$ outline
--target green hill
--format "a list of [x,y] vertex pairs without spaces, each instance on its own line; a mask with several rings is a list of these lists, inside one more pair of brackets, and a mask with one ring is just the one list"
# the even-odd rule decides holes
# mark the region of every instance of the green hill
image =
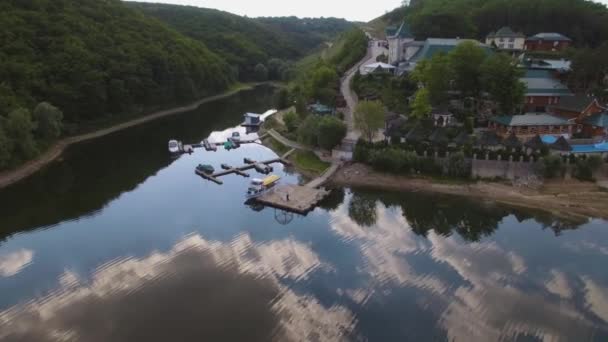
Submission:
[[135,10],[128,7],[118,0],[30,0],[5,0],[0,3],[0,89],[0,115],[4,115],[17,107],[32,108],[37,102],[48,101],[63,110],[65,121],[74,124],[112,114],[117,114],[185,102],[226,89],[234,81],[228,65],[201,43],[187,38]]
[[203,43],[221,56],[238,71],[239,79],[248,80],[254,78],[254,68],[258,63],[266,64],[271,57],[286,60],[294,60],[305,56],[325,42],[333,39],[340,33],[352,27],[354,25],[342,19],[329,18],[313,19],[299,19],[295,17],[267,18],[248,18],[217,10],[188,6],[131,2],[128,5],[141,11],[146,14],[157,18],[181,33]]

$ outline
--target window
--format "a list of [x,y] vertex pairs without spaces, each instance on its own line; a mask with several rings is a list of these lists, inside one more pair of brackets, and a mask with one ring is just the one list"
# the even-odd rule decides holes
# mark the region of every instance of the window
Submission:
[[505,47],[505,44],[501,43],[499,44],[499,48],[501,48],[501,49]]
[[509,50],[510,49],[513,49],[514,47],[514,43],[513,45],[512,43],[508,45]]
[[504,38],[499,38],[499,41],[502,42],[504,41]]
[[513,43],[515,40],[514,38],[509,38],[509,42]]

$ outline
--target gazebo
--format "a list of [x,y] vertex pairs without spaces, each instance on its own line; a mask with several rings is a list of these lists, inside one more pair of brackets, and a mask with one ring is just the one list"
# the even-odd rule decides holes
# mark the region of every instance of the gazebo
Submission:
[[559,154],[570,152],[573,150],[571,146],[566,139],[562,136],[560,136],[554,143],[550,145],[550,149],[555,152]]
[[511,133],[503,142],[504,146],[509,149],[514,150],[523,146],[522,142],[520,141],[514,133]]
[[496,150],[500,148],[502,145],[502,140],[500,136],[495,133],[497,132],[491,131],[485,131],[482,135],[478,140],[476,144],[478,146],[492,150]]
[[544,145],[544,144],[540,136],[540,135],[537,134],[532,138],[527,141],[524,145],[526,147],[527,151],[528,154],[532,153],[532,152],[541,150]]

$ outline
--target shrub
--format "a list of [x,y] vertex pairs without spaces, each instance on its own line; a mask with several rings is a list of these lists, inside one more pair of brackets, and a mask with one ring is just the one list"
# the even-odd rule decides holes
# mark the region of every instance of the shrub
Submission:
[[285,113],[283,117],[283,120],[288,131],[288,132],[292,132],[296,130],[298,126],[298,123],[299,119],[296,113],[292,111]]
[[586,158],[580,158],[576,161],[576,165],[574,171],[574,177],[580,180],[587,181],[594,181],[593,173],[599,169],[603,162],[602,158],[598,156],[591,156]]
[[560,156],[550,155],[543,158],[542,162],[536,164],[536,172],[546,178],[548,179],[563,175],[564,168],[562,164],[562,159]]
[[469,164],[466,160],[463,152],[459,152],[453,154],[448,157],[446,167],[447,175],[454,177],[468,177],[470,174],[471,168]]
[[326,116],[321,119],[319,123],[317,141],[319,146],[324,149],[329,150],[333,149],[336,145],[340,144],[346,135],[347,131],[346,124],[339,119],[335,117],[331,116]]

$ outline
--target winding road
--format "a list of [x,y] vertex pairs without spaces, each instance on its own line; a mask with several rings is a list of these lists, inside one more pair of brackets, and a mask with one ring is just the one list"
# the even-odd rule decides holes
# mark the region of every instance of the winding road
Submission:
[[351,142],[357,141],[361,134],[356,128],[354,122],[354,110],[358,102],[357,94],[351,89],[351,83],[353,78],[357,71],[364,65],[376,62],[376,58],[380,55],[388,51],[383,47],[378,46],[378,40],[370,40],[366,56],[362,60],[349,70],[346,73],[341,80],[341,92],[346,101],[347,106],[344,112],[346,124],[348,129],[346,138],[343,140]]

